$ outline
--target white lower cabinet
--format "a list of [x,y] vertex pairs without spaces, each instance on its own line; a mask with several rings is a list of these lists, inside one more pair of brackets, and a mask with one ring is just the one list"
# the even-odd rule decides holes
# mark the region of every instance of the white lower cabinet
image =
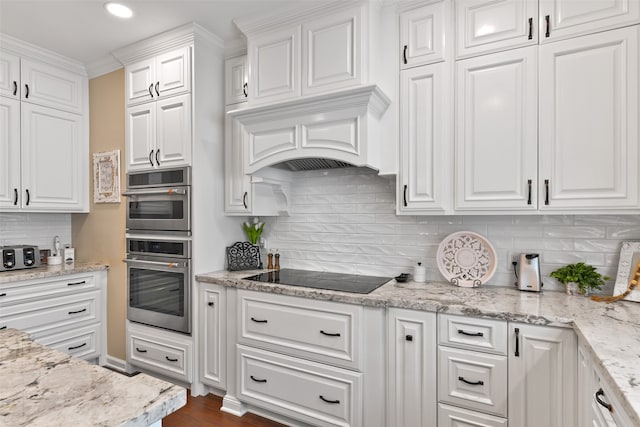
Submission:
[[387,425],[397,427],[431,427],[436,425],[436,362],[436,314],[434,313],[394,308],[389,308],[388,313],[388,344],[389,348],[388,359],[388,378],[389,412]]
[[0,329],[13,328],[27,332],[37,342],[76,357],[104,364],[106,359],[106,270],[96,272],[58,276],[48,279],[37,279],[4,283],[0,284]]
[[127,362],[132,365],[164,376],[179,380],[185,383],[192,383],[192,365],[191,360],[193,353],[191,337],[172,332],[127,321]]
[[268,409],[317,426],[362,426],[362,397],[363,377],[361,373],[249,347],[238,345],[238,351],[240,362],[239,377],[240,389],[240,397],[248,402],[262,406]]
[[576,426],[577,345],[575,332],[571,329],[514,323],[509,323],[509,423],[511,427],[559,427]]
[[494,416],[453,406],[440,403],[438,406],[438,427],[508,427],[508,421],[504,418]]
[[221,389],[224,389],[226,385],[226,354],[225,348],[226,330],[226,308],[224,302],[225,294],[225,290],[223,286],[206,283],[200,283],[200,295],[201,309],[200,313],[201,321],[200,327],[201,335],[201,349],[199,353],[200,363],[201,368],[200,373],[200,379],[204,384]]

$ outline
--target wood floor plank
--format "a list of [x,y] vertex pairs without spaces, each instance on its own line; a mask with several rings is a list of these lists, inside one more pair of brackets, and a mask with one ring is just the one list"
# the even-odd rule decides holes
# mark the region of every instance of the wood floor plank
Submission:
[[187,404],[182,408],[163,419],[162,427],[272,427],[281,427],[284,425],[253,414],[246,414],[240,418],[230,414],[219,411],[222,404],[222,398],[211,394],[204,396],[192,397],[187,391]]

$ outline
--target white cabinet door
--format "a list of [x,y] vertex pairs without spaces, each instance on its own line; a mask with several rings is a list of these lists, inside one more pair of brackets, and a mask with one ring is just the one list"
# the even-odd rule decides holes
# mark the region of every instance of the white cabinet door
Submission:
[[508,413],[509,425],[513,427],[563,427],[575,425],[576,407],[577,341],[573,329],[549,327],[525,324],[509,323],[509,353],[508,370],[509,386]]
[[247,56],[240,56],[225,60],[225,105],[231,105],[247,101],[248,93],[247,68]]
[[256,104],[294,98],[301,95],[300,72],[300,36],[301,28],[298,26],[293,28],[277,31],[248,40],[249,82],[250,80],[249,90],[250,96],[248,101],[252,104]]
[[438,406],[438,427],[507,427],[508,423],[507,419],[486,414],[440,403]]
[[126,112],[127,118],[125,125],[127,146],[126,152],[127,156],[127,169],[130,170],[151,168],[155,166],[154,160],[156,133],[156,107],[155,103],[147,103],[132,107],[128,107]]
[[457,58],[461,58],[518,47],[538,44],[538,0],[458,0],[456,6],[457,49],[456,54]]
[[303,58],[302,72],[303,78],[302,94],[305,95],[328,91],[361,83],[363,67],[362,56],[362,6],[342,12],[337,13],[303,24],[302,28]]
[[191,95],[188,94],[162,99],[156,102],[156,140],[155,142],[156,150],[153,156],[157,167],[171,167],[191,164]]
[[148,101],[155,99],[154,86],[156,81],[155,74],[155,58],[150,58],[126,66],[125,71],[125,80],[127,101],[127,105],[131,105],[136,103]]
[[191,72],[190,47],[185,47],[156,56],[155,62],[156,66],[154,91],[157,98],[161,99],[183,93],[190,92],[191,88]]
[[539,10],[540,20],[540,42],[543,43],[571,37],[624,26],[640,22],[640,2],[633,0],[540,0]]
[[20,69],[20,57],[3,50],[0,50],[0,95],[7,96],[19,99],[21,94]]
[[243,143],[241,130],[241,126],[238,120],[227,115],[225,121],[225,212],[229,214],[239,214],[246,215],[252,212],[252,204],[253,194],[249,175],[244,174]]
[[20,173],[21,168],[20,157],[20,100],[0,96],[0,209],[5,210],[19,209],[21,196]]
[[83,137],[81,116],[46,107],[23,102],[21,107],[22,129],[22,185],[23,191],[22,208],[73,211],[86,209],[84,200],[89,177],[87,175],[88,153],[81,141]]
[[638,79],[639,27],[635,26],[546,44],[540,47],[540,169],[539,186],[541,198],[540,209],[572,208],[577,209],[638,208],[638,194],[638,147],[639,83]]
[[504,209],[527,210],[536,210],[537,150],[537,47],[533,46],[464,60],[457,61],[456,126],[455,156],[456,162],[456,210]]
[[448,63],[443,62],[401,71],[401,94],[400,175],[398,192],[398,213],[435,212],[444,212],[450,205],[449,194],[450,187],[452,130],[450,105],[451,93],[451,85],[450,80],[451,70]]
[[225,352],[226,311],[224,305],[224,287],[207,284],[203,284],[201,296],[202,306],[202,317],[203,350],[201,353],[201,367],[202,365],[201,379],[205,384],[219,388],[224,389],[226,385],[226,350]]
[[22,100],[28,102],[50,107],[78,114],[82,114],[84,110],[84,78],[80,75],[66,71],[39,61],[28,60],[23,58],[21,64]]
[[388,312],[389,348],[389,420],[388,425],[399,427],[431,427],[436,425],[436,404],[437,400],[435,379],[436,375],[436,313],[390,308]]
[[446,25],[445,2],[440,1],[415,9],[400,13],[400,38],[401,70],[419,65],[423,65],[444,60],[445,52],[445,31]]

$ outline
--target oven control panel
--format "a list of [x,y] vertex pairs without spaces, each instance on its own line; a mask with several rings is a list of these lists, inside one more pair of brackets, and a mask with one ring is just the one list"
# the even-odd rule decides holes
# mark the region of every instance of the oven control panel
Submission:
[[18,245],[16,246],[0,246],[0,254],[1,258],[0,267],[0,271],[9,271],[21,269],[38,267],[40,264],[40,255],[38,246],[32,245]]

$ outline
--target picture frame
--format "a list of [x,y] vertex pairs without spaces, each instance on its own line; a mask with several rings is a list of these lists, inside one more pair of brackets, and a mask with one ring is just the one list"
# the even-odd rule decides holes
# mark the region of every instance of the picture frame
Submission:
[[[613,295],[617,295],[621,294],[627,290],[631,276],[634,272],[632,270],[636,264],[640,261],[640,241],[623,241],[620,253],[620,257]],[[628,295],[623,299],[640,303],[640,287],[636,286],[629,295]]]
[[94,153],[93,158],[94,190],[94,203],[120,203],[121,199],[120,188],[120,150],[112,150],[114,151]]

